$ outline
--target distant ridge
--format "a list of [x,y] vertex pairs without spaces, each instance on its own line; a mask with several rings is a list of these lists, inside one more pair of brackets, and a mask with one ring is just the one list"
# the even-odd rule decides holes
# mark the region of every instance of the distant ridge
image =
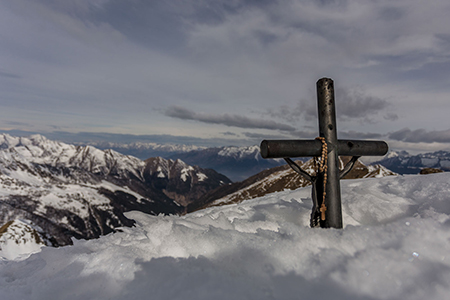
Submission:
[[190,145],[178,144],[164,144],[152,142],[139,142],[127,143],[105,142],[92,142],[88,144],[96,147],[100,149],[112,149],[123,154],[131,155],[143,160],[153,157],[173,158],[178,159],[177,154],[195,151],[200,151],[208,148],[207,147]]
[[385,157],[379,161],[375,162],[375,164],[379,164],[384,166],[389,169],[400,174],[418,174],[424,168],[433,168],[440,169],[444,171],[450,171],[450,152],[446,151],[439,151],[419,154],[415,155],[411,155],[405,151],[392,151]]
[[190,165],[196,165],[202,168],[213,169],[218,172],[225,175],[233,181],[241,181],[265,169],[284,164],[284,160],[266,160],[261,157],[259,153],[259,146],[256,145],[239,147],[235,146],[213,147],[206,147],[189,145],[177,144],[139,143],[131,143],[127,144],[119,143],[100,142],[89,144],[101,149],[112,149],[121,153],[134,156],[144,160],[153,157],[159,156],[167,159],[171,159],[175,160],[180,159]]
[[262,158],[260,154],[260,147],[255,145],[254,146],[242,147],[238,147],[232,146],[216,148],[209,148],[202,150],[183,153],[178,154],[177,157],[190,164],[194,165],[198,165],[205,168],[211,168],[225,175],[234,181],[241,181],[266,169],[285,164],[283,159],[277,159],[267,160]]

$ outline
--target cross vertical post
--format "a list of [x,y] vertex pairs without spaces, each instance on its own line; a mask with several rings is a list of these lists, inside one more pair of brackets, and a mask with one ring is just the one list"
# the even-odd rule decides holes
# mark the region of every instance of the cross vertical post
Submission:
[[[339,177],[338,143],[337,136],[336,115],[335,108],[334,85],[333,80],[326,78],[322,78],[317,83],[318,112],[319,120],[319,136],[325,138],[328,150],[326,179],[324,200],[326,209],[325,214],[325,227],[342,228],[342,216]],[[324,173],[319,175],[318,182],[323,182]]]

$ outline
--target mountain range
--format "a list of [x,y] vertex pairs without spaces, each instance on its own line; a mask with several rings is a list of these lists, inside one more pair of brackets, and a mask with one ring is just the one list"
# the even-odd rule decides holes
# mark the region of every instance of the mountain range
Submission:
[[87,239],[94,238],[114,231],[118,227],[134,225],[134,221],[125,217],[123,213],[132,209],[155,215],[162,214],[183,214],[188,204],[195,201],[207,192],[222,185],[232,183],[229,179],[213,170],[188,165],[182,161],[159,158],[151,158],[144,161],[135,157],[124,155],[112,150],[100,150],[91,146],[76,146],[49,140],[40,135],[17,138],[5,134],[0,136],[0,225],[18,219],[25,220],[29,226],[34,225],[45,240],[46,244],[56,246],[72,244],[71,237]]
[[[162,157],[167,159],[172,158],[178,159],[177,155],[183,153],[200,151],[208,148],[206,147],[192,145],[176,144],[163,144],[151,142],[137,142],[129,143],[107,142],[90,142],[89,145],[93,146],[99,149],[105,150],[110,149],[115,151],[126,155],[130,155],[138,158],[142,160],[152,157]],[[88,145],[85,143],[79,143],[79,145],[84,146]]]
[[374,164],[380,164],[391,170],[400,174],[418,174],[422,168],[435,168],[440,169],[444,171],[450,171],[450,152],[446,151],[439,151],[412,155],[405,151],[392,151],[381,160],[377,162],[374,162]]
[[262,158],[259,151],[259,146],[255,146],[240,147],[234,146],[214,147],[210,148],[188,145],[166,145],[155,143],[132,143],[128,144],[114,143],[103,143],[92,143],[90,144],[101,149],[110,149],[125,154],[135,156],[141,159],[146,159],[150,157],[159,156],[168,159],[180,159],[190,165],[194,165],[206,168],[213,169],[218,172],[225,175],[233,181],[241,181],[266,169],[285,164],[284,160],[276,159],[267,160]]
[[[112,149],[121,153],[135,156],[142,159],[146,159],[150,157],[159,156],[169,159],[181,159],[189,165],[195,165],[205,168],[210,168],[225,175],[233,181],[242,181],[252,176],[269,168],[280,166],[285,164],[284,160],[276,159],[262,159],[259,153],[259,146],[253,146],[241,147],[229,146],[208,148],[189,145],[169,145],[153,143],[132,143],[128,144],[114,143],[96,143],[95,146],[101,149]],[[446,171],[450,171],[450,152],[446,151],[441,151],[412,155],[405,151],[390,151],[386,156],[371,164],[379,164],[399,174],[418,174],[420,170],[427,167],[436,168]],[[310,158],[301,158],[302,163],[306,161]]]

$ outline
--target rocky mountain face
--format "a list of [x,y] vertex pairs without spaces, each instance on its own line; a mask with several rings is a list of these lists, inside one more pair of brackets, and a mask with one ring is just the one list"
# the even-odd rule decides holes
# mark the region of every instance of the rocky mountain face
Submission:
[[232,183],[229,179],[223,175],[211,169],[203,169],[197,166],[191,166],[178,159],[174,161],[170,159],[167,160],[160,157],[147,159],[145,162],[146,164],[144,171],[144,179],[152,189],[162,191],[165,195],[184,207],[198,200],[205,194],[221,185]]
[[[286,165],[271,168],[263,171],[243,181],[227,185],[224,185],[208,193],[198,201],[188,206],[188,212],[192,212],[206,207],[238,203],[245,200],[263,196],[270,193],[281,191],[287,189],[294,190],[298,188],[307,186],[311,183],[305,179]],[[349,172],[343,179],[369,178],[399,175],[378,164],[367,166],[362,163],[358,160],[351,172]],[[312,158],[306,162],[296,161],[299,166],[310,174],[313,174],[317,168]],[[350,157],[340,157],[340,168],[342,169],[346,163],[350,160]]]
[[410,155],[407,151],[395,152],[395,151],[390,153],[380,161],[375,163],[380,164],[391,170],[400,174],[416,174],[420,173],[421,169],[426,168],[433,168],[440,169],[444,171],[450,171],[450,152],[446,151],[440,151],[428,153],[424,153],[416,155]]
[[0,135],[0,226],[14,220],[20,219],[28,221],[41,229],[50,245],[57,246],[71,244],[71,237],[88,239],[112,232],[118,227],[132,225],[134,221],[126,218],[123,213],[130,210],[137,210],[151,214],[183,214],[186,206],[201,197],[205,193],[220,186],[231,182],[228,178],[213,171],[190,166],[179,160],[175,161],[156,158],[145,161],[110,150],[100,150],[90,146],[75,146],[49,140],[42,136],[36,135],[26,138],[17,138],[7,135]]

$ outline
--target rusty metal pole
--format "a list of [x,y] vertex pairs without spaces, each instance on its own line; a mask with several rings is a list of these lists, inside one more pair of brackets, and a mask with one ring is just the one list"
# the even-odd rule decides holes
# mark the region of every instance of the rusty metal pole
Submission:
[[326,209],[323,227],[343,228],[342,215],[339,170],[337,130],[336,125],[335,99],[334,94],[334,87],[333,80],[328,78],[322,78],[317,83],[318,110],[319,118],[319,131],[320,137],[324,137],[327,144],[328,151],[327,162],[327,175],[325,191],[326,191],[325,200]]

